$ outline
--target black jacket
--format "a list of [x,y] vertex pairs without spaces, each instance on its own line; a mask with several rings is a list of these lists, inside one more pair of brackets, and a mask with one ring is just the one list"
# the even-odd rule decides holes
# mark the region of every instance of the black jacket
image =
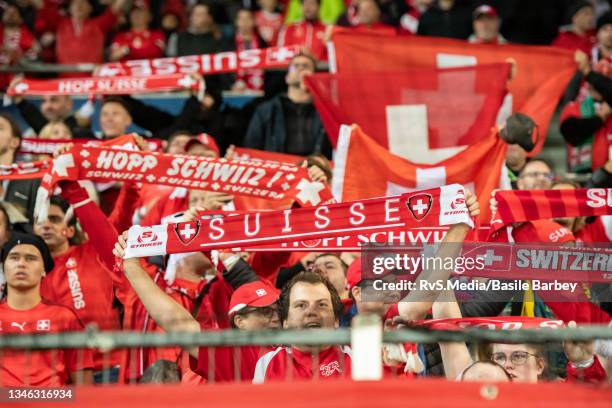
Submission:
[[[38,108],[32,103],[24,99],[20,103],[16,104],[20,114],[30,127],[34,130],[38,135],[41,131],[49,122],[42,114]],[[74,115],[71,115],[66,118],[63,121],[70,130],[74,138],[93,138],[93,133],[89,128],[85,128],[78,126],[76,119]]]
[[[274,152],[285,152],[285,146],[288,135],[286,134],[285,115],[283,111],[282,98],[286,98],[285,94],[273,98],[268,101],[263,103],[256,108],[250,122],[245,138],[244,143],[245,147],[259,149]],[[308,154],[317,153],[322,153],[329,157],[331,149],[327,148],[329,142],[321,120],[318,113],[313,108],[313,123],[312,121],[313,142],[311,150]]]

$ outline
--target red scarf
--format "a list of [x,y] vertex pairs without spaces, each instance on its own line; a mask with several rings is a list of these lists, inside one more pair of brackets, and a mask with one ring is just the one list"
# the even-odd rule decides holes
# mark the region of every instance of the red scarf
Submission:
[[221,73],[236,72],[242,69],[252,69],[283,68],[288,66],[290,61],[301,49],[297,46],[286,46],[261,49],[240,50],[233,52],[224,52],[216,54],[211,54],[140,60],[134,60],[103,64],[98,73],[101,76],[129,75],[138,77],[154,75],[180,74],[188,74],[197,73],[205,75]]
[[[52,155],[59,148],[70,143],[79,145],[96,146],[103,144],[103,140],[93,139],[85,139],[81,138],[77,139],[53,139],[31,138],[23,138],[20,147],[19,154],[43,154]],[[149,151],[162,151],[162,139],[144,139],[147,143]]]
[[[76,146],[54,159],[51,170],[47,161],[33,162],[30,166],[40,166],[40,174],[44,174],[37,194],[35,213],[40,219],[46,218],[49,198],[58,182],[62,180],[126,181],[200,189],[278,200],[282,200],[288,197],[294,198],[300,206],[316,205],[333,202],[330,190],[321,182],[311,182],[306,168],[274,162],[232,161],[220,158],[208,158],[137,151],[132,135],[127,135],[102,143],[98,146]],[[12,175],[6,174],[0,178],[10,179]]]
[[110,78],[95,77],[72,79],[57,79],[45,80],[23,79],[19,81],[6,92],[10,96],[21,95],[115,95],[169,91],[184,89],[203,92],[203,84],[184,74],[173,74],[142,77],[126,76]]
[[498,204],[498,209],[491,222],[492,232],[497,231],[506,225],[516,222],[522,222],[541,219],[549,219],[569,217],[611,215],[612,211],[612,189],[593,188],[588,189],[538,190],[504,190],[495,192],[495,198]]
[[422,227],[433,227],[443,225],[450,225],[463,222],[473,227],[465,202],[463,186],[455,184],[437,188],[395,196],[303,208],[274,211],[243,213],[234,215],[212,214],[207,218],[194,221],[148,227],[132,226],[129,231],[128,245],[126,251],[126,258],[239,247],[246,247],[315,238],[323,238],[356,234],[376,230]]
[[[249,90],[253,90],[258,91],[263,90],[264,80],[264,71],[261,69],[254,69],[239,69],[236,73],[236,82],[240,81],[244,83],[244,87]],[[241,52],[259,48],[260,44],[257,36],[253,34],[249,43],[245,42],[242,36],[237,33],[235,35],[235,42],[237,51]]]
[[529,328],[557,328],[565,326],[563,321],[551,319],[535,317],[503,316],[497,316],[495,317],[461,318],[450,318],[440,319],[420,320],[411,322],[411,326],[422,327],[438,330],[460,330],[466,328],[476,328],[492,330],[515,330]]

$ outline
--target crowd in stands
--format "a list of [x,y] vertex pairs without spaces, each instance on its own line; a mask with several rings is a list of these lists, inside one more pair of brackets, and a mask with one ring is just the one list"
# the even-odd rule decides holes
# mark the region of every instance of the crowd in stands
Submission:
[[[612,108],[612,13],[609,1],[523,0],[463,1],[459,0],[261,0],[255,1],[57,0],[23,0],[2,3],[0,66],[40,62],[74,64],[175,57],[298,44],[306,48],[292,59],[285,73],[254,69],[205,77],[207,93],[187,95],[176,116],[130,95],[104,97],[98,105],[91,99],[75,110],[74,98],[64,95],[43,95],[40,105],[23,96],[4,97],[30,128],[21,130],[15,116],[0,111],[0,165],[38,160],[38,156],[18,154],[25,130],[47,139],[112,139],[128,133],[134,124],[143,130],[137,144],[146,151],[146,138],[161,138],[164,154],[235,159],[237,146],[296,156],[295,164],[307,168],[312,181],[332,184],[332,145],[304,80],[329,58],[326,43],[334,28],[391,35],[444,37],[501,47],[510,44],[550,45],[575,52],[576,73],[560,107],[559,129],[567,145],[567,172],[585,174],[588,187],[612,188]],[[232,329],[244,331],[349,327],[356,314],[377,314],[390,329],[408,321],[436,318],[489,317],[503,315],[550,318],[581,324],[610,324],[612,309],[610,284],[584,289],[590,301],[561,304],[542,300],[531,289],[489,299],[487,293],[474,294],[480,301],[466,302],[435,296],[387,303],[367,300],[368,286],[358,254],[346,252],[219,252],[217,260],[208,252],[123,260],[129,226],[194,220],[203,211],[242,210],[239,195],[126,182],[61,181],[50,202],[47,219],[35,221],[36,196],[41,180],[2,180],[0,187],[0,239],[4,297],[0,304],[0,334],[64,332],[95,325],[98,329],[144,332],[192,332]],[[351,352],[347,347],[281,346],[277,347],[143,348],[106,353],[99,350],[0,351],[0,386],[52,386],[96,382],[181,382],[195,384],[236,381],[260,382],[351,376]],[[553,353],[535,344],[488,343],[472,354],[465,343],[401,344],[385,350],[384,376],[443,376],[452,381],[481,380],[527,382],[558,380],[603,383],[612,376],[610,342],[567,342]],[[574,189],[582,186],[556,175],[547,160],[527,158],[527,152],[512,132],[533,130],[532,121],[522,116],[511,116],[498,133],[510,145],[505,162],[513,190]],[[531,221],[513,227],[508,241],[550,242],[550,236],[564,236],[564,242],[609,243],[612,238],[612,215]],[[224,105],[223,92],[259,92],[260,97],[239,108]],[[462,243],[470,228],[460,223],[450,226],[442,243]],[[481,211],[475,195],[467,190],[464,203],[475,218]],[[441,246],[436,256],[457,257],[456,246]],[[16,79],[2,73],[5,88],[15,86]]]

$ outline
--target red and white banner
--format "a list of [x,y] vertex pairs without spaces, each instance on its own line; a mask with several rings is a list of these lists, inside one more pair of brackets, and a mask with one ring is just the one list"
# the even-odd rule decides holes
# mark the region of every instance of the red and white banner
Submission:
[[[377,35],[346,30],[333,32],[333,51],[330,55],[331,71],[343,74],[365,74],[373,72],[396,72],[418,68],[442,68],[461,67],[495,63],[504,63],[511,59],[516,63],[515,75],[507,87],[513,98],[513,111],[523,113],[532,117],[539,126],[540,140],[530,155],[537,155],[544,143],[547,133],[549,123],[560,98],[576,69],[572,51],[552,47],[506,44],[502,46],[495,44],[471,44],[465,41],[441,38],[414,36],[381,37]],[[466,84],[456,83],[457,89],[462,89]]]
[[427,320],[419,320],[410,322],[410,327],[422,327],[437,330],[459,330],[469,328],[493,330],[514,330],[530,328],[559,328],[565,326],[564,321],[545,318],[533,317],[507,316],[498,316],[494,317],[462,318],[429,319]]
[[511,223],[545,219],[556,219],[572,217],[612,215],[612,188],[592,188],[590,189],[566,189],[544,190],[500,190],[495,193],[498,207],[491,224],[492,233]]
[[306,77],[305,81],[311,91],[316,106],[332,144],[336,146],[341,124],[356,123],[375,141],[395,154],[416,163],[435,163],[453,156],[467,146],[479,141],[496,125],[496,120],[506,93],[506,87],[510,64],[488,64],[471,67],[440,69],[426,67],[405,69],[397,72],[354,72],[334,74],[321,73]]
[[274,47],[262,49],[255,49],[240,51],[230,51],[221,53],[141,60],[134,60],[103,64],[97,74],[101,76],[115,76],[120,75],[140,77],[155,75],[184,74],[199,74],[203,75],[236,72],[240,70],[251,69],[282,68],[287,67],[290,61],[301,49],[297,46],[289,46],[285,47]]
[[182,74],[140,77],[126,76],[109,78],[93,77],[85,78],[40,80],[30,79],[22,79],[7,90],[8,96],[25,95],[114,95],[161,92],[181,90],[190,90],[196,92],[203,92],[204,84],[200,81],[194,80],[191,76]]
[[[59,148],[68,144],[91,146],[98,146],[103,144],[104,140],[92,139],[53,139],[31,138],[23,138],[20,145],[19,154],[43,154],[52,155]],[[158,152],[162,150],[162,139],[145,139],[149,151]]]
[[416,164],[391,153],[368,136],[357,125],[352,126],[343,126],[336,152],[332,188],[335,197],[340,201],[349,201],[358,199],[400,194],[405,192],[445,185],[451,183],[459,183],[474,191],[478,197],[481,211],[480,221],[484,224],[490,222],[489,207],[490,194],[499,184],[507,146],[494,131],[483,137],[480,143],[473,144],[461,152],[446,160],[434,164],[426,165]]
[[307,169],[293,165],[270,162],[232,161],[221,158],[210,158],[137,151],[133,149],[125,150],[124,144],[129,135],[105,142],[103,146],[75,146],[65,153],[53,159],[52,168],[43,176],[36,200],[36,213],[40,218],[45,219],[48,199],[56,184],[62,180],[125,181],[156,184],[251,196],[276,200],[282,200],[288,197],[294,198],[299,205],[304,206],[333,202],[333,198],[328,188],[323,183],[310,181]]
[[294,209],[245,213],[226,216],[211,215],[208,219],[149,227],[132,226],[129,231],[128,244],[126,250],[126,258],[240,247],[249,247],[268,244],[350,235],[382,230],[419,227],[433,227],[456,224],[463,222],[473,227],[473,223],[466,208],[463,187],[458,184],[396,196]]
[[240,147],[236,147],[234,151],[234,155],[232,158],[235,160],[270,161],[295,165],[306,159],[304,158],[306,157],[284,153],[272,152],[256,149]]

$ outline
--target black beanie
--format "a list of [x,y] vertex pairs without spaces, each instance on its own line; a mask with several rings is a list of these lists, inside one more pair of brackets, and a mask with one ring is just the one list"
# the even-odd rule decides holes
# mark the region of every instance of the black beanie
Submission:
[[14,232],[10,239],[2,248],[1,255],[0,254],[2,265],[3,265],[9,253],[16,245],[27,244],[35,246],[39,251],[43,259],[45,271],[48,273],[52,271],[54,267],[54,261],[46,244],[43,239],[35,235]]
[[608,24],[612,24],[612,11],[608,11],[602,15],[597,19],[596,26],[597,31],[599,31],[603,26]]
[[572,18],[582,9],[586,7],[591,7],[589,8],[593,9],[593,5],[587,1],[585,0],[578,0],[567,9],[566,18],[566,20],[570,23],[572,22]]

